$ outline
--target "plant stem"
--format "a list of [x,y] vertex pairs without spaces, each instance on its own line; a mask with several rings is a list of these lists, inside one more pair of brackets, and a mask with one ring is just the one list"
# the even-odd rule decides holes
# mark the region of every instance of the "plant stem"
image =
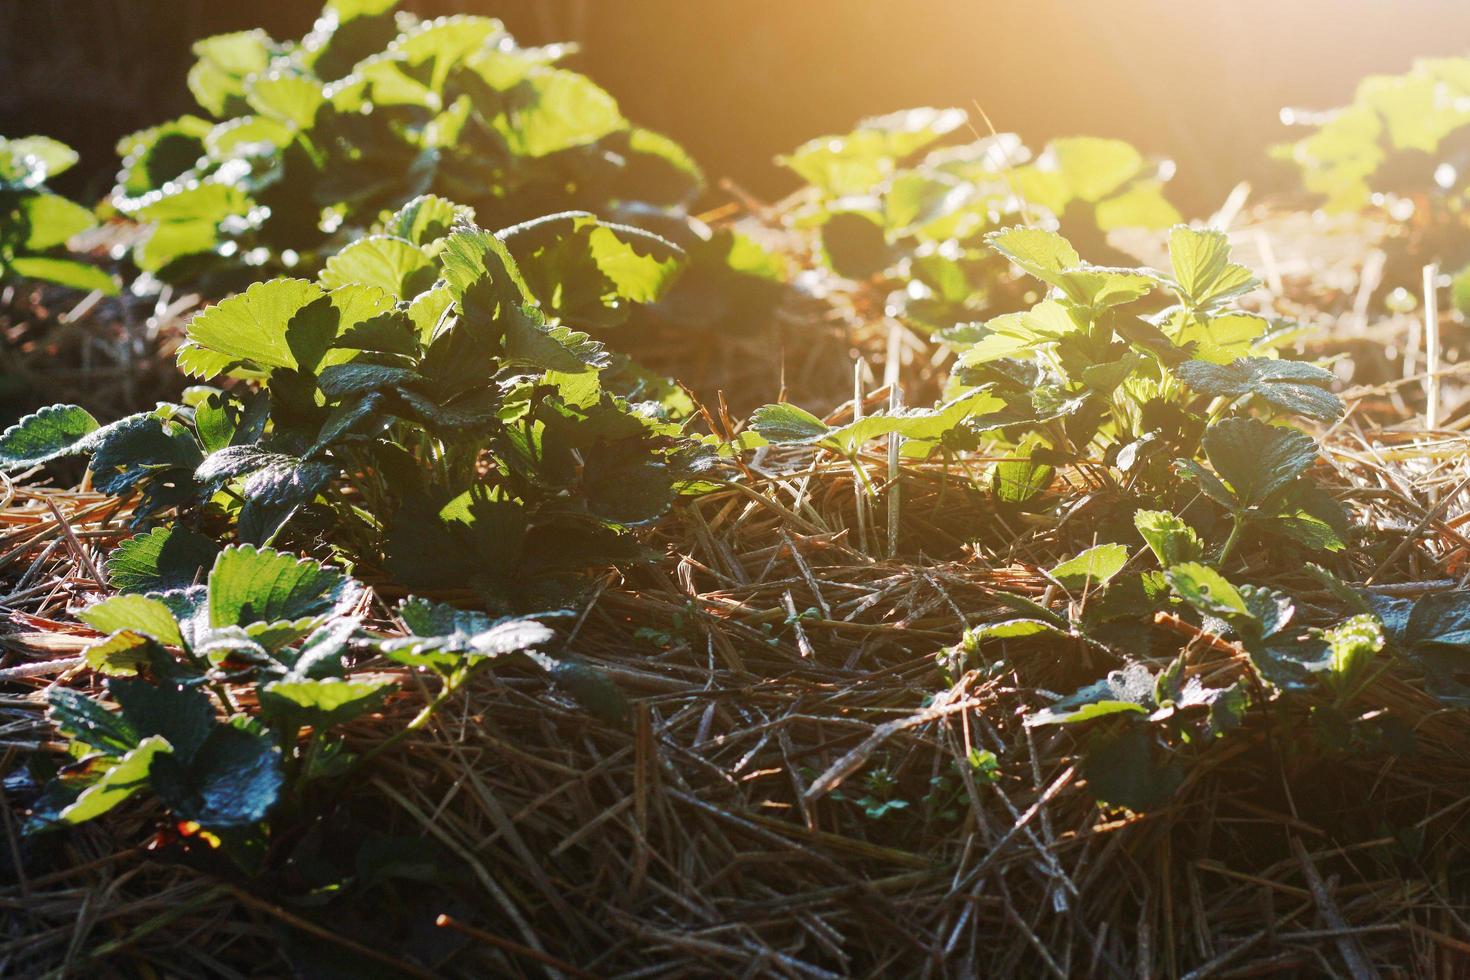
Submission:
[[438,695],[429,702],[400,730],[358,758],[356,765],[360,766],[381,754],[412,733],[425,727],[435,714],[462,686],[469,675],[469,670],[462,669],[455,672],[448,677]]
[[1222,548],[1217,562],[1223,566],[1236,544],[1245,522],[1243,518],[1237,515],[1232,518],[1233,526]]

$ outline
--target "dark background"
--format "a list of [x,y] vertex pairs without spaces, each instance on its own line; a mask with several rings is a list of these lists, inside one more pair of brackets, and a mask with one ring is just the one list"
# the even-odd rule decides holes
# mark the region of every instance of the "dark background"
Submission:
[[[684,142],[712,175],[730,177],[760,196],[775,197],[794,185],[770,160],[810,136],[845,131],[861,116],[919,104],[983,106],[999,129],[1017,131],[1036,145],[1057,134],[1115,135],[1180,164],[1172,195],[1191,213],[1209,212],[1244,175],[1262,192],[1291,185],[1288,172],[1264,159],[1265,147],[1290,135],[1277,120],[1282,105],[1325,107],[1345,103],[1362,74],[1402,71],[1415,56],[1470,52],[1470,3],[1457,0],[1039,0],[1000,3],[977,0],[414,0],[405,5],[421,13],[476,12],[500,16],[523,44],[575,39],[584,47],[574,64],[616,94],[630,118]],[[74,194],[101,194],[115,166],[111,148],[117,136],[192,108],[184,82],[193,38],[260,25],[280,39],[306,32],[319,9],[316,0],[260,0],[254,3],[171,0],[0,0],[0,134],[53,134],[82,150],[85,163],[63,188]]]

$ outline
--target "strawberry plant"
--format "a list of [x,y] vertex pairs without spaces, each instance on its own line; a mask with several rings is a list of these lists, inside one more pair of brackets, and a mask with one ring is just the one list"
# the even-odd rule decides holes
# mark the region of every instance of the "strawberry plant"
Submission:
[[[1422,265],[1438,261],[1451,270],[1466,265],[1470,254],[1464,243],[1469,185],[1464,176],[1470,168],[1470,58],[1422,58],[1403,74],[1368,76],[1360,81],[1351,104],[1328,112],[1283,110],[1283,120],[1312,130],[1306,137],[1272,148],[1272,155],[1297,167],[1304,189],[1322,200],[1325,209],[1336,212],[1375,209],[1404,226],[1408,240],[1390,252],[1385,281],[1417,292]],[[1466,308],[1466,287],[1470,277],[1462,268],[1455,291],[1456,305]]]
[[15,139],[0,138],[0,283],[25,279],[45,281],[84,290],[97,290],[110,295],[118,290],[112,277],[97,267],[69,256],[65,246],[69,239],[97,225],[91,211],[45,188],[48,180],[74,166],[78,155],[65,145],[41,135]]
[[[530,618],[491,620],[412,600],[401,611],[412,629],[450,620],[471,630],[425,640],[383,640],[363,631],[361,586],[334,569],[284,553],[245,545],[216,549],[211,541],[186,531],[160,529],[122,544],[108,562],[114,581],[126,590],[83,609],[79,619],[104,635],[83,652],[90,667],[107,678],[106,690],[117,711],[72,689],[54,686],[48,694],[51,720],[69,741],[69,757],[31,818],[31,832],[85,822],[104,815],[136,794],[149,792],[177,823],[195,825],[245,869],[257,870],[272,826],[300,815],[311,785],[348,774],[361,759],[347,751],[339,727],[381,707],[400,687],[395,675],[361,670],[365,655],[374,651],[413,667],[432,665],[445,675],[441,693],[399,732],[414,731],[457,691],[474,666],[547,644],[552,631]],[[242,684],[253,688],[253,700],[237,696]],[[537,662],[559,663],[539,653]]]
[[[1045,489],[1058,465],[1104,463],[1120,472],[1108,491],[1124,502],[1172,511],[1186,507],[1211,524],[1227,518],[1233,530],[1219,546],[1227,559],[1244,528],[1284,537],[1310,549],[1341,549],[1348,528],[1341,507],[1302,475],[1316,458],[1315,442],[1292,429],[1229,416],[1235,408],[1329,422],[1343,414],[1342,402],[1328,390],[1334,375],[1316,366],[1278,358],[1275,349],[1286,331],[1259,315],[1238,310],[1230,302],[1256,284],[1246,268],[1230,262],[1224,234],[1177,226],[1170,235],[1171,271],[1092,266],[1058,233],[1028,228],[1009,228],[988,234],[987,246],[1048,287],[1049,295],[1028,310],[950,329],[938,335],[957,352],[946,402],[935,408],[875,414],[836,430],[793,406],[767,406],[751,419],[754,431],[771,442],[817,444],[856,461],[863,444],[889,434],[903,439],[908,456],[952,455],[987,443],[1009,449],[1014,459],[993,468],[993,492],[1002,504],[1025,506]],[[1223,512],[1205,512],[1176,474],[1192,480]],[[1161,290],[1171,302],[1161,307],[1152,297]]]
[[329,259],[317,280],[282,278],[256,284],[194,317],[177,356],[183,372],[218,386],[191,388],[183,402],[102,425],[77,406],[51,406],[0,434],[0,462],[14,469],[77,454],[88,457],[94,483],[103,493],[137,495],[135,520],[148,522],[170,508],[184,508],[197,525],[256,545],[323,534],[342,558],[383,570],[411,588],[474,588],[498,608],[544,608],[565,601],[576,572],[589,565],[640,555],[626,530],[657,518],[706,461],[669,407],[648,395],[669,396],[632,368],[615,369],[607,350],[568,322],[607,322],[629,304],[654,300],[668,287],[682,259],[677,249],[644,232],[573,213],[493,235],[469,223],[465,213],[440,199],[423,197],[388,218],[382,234],[360,240]]
[[1375,75],[1362,79],[1350,105],[1324,113],[1290,110],[1283,114],[1287,121],[1313,130],[1300,140],[1273,148],[1273,155],[1298,166],[1305,189],[1323,197],[1326,208],[1341,211],[1391,204],[1393,198],[1426,205],[1432,203],[1456,213],[1464,211],[1466,185],[1462,178],[1470,159],[1470,60],[1459,58],[1419,59],[1408,72],[1396,75]]
[[[1462,593],[1437,594],[1413,601],[1351,590],[1320,568],[1313,571],[1357,613],[1323,629],[1303,622],[1295,598],[1274,588],[1233,584],[1215,567],[1199,560],[1202,546],[1193,531],[1172,515],[1139,511],[1136,524],[1160,570],[1118,577],[1123,566],[1138,558],[1126,545],[1102,545],[1048,573],[1075,598],[1090,592],[1086,612],[1067,616],[1019,596],[996,592],[995,597],[1020,615],[974,627],[940,659],[952,668],[978,662],[993,670],[1025,664],[1027,642],[1078,643],[1124,666],[1027,716],[1027,726],[1076,726],[1084,730],[1080,768],[1094,796],[1109,804],[1140,810],[1164,805],[1183,781],[1185,754],[1204,750],[1247,722],[1253,712],[1310,717],[1317,742],[1326,750],[1402,752],[1413,741],[1391,715],[1364,698],[1368,683],[1388,668],[1389,654],[1423,673],[1429,693],[1450,708],[1467,704],[1464,685],[1457,679],[1470,646],[1460,627],[1467,607]],[[1188,623],[1214,642],[1240,651],[1237,659],[1224,665],[1203,663],[1199,650],[1168,655],[1153,621],[1157,612]],[[1101,552],[1110,553],[1101,576],[1065,578],[1066,565],[1099,569]]]
[[571,47],[520,48],[495,19],[463,15],[424,21],[394,10],[395,0],[331,0],[311,33],[299,41],[278,42],[256,30],[198,41],[188,85],[201,111],[126,137],[118,146],[124,162],[112,198],[113,207],[152,229],[134,253],[139,268],[170,280],[241,265],[259,270],[318,267],[319,257],[373,225],[381,214],[429,191],[465,203],[488,225],[499,226],[574,207],[604,212],[634,201],[660,209],[676,209],[700,191],[703,177],[688,156],[670,140],[629,124],[611,96],[585,77],[556,66]]
[[924,108],[866,120],[850,134],[813,139],[782,160],[810,185],[805,198],[790,217],[796,226],[816,230],[822,264],[843,278],[872,283],[887,293],[885,306],[917,329],[929,332],[967,322],[998,304],[1004,267],[985,245],[984,235],[1011,220],[1026,219],[1051,223],[1087,242],[1090,250],[1106,250],[1105,231],[1125,227],[1166,228],[1181,218],[1161,193],[1168,167],[1148,163],[1131,145],[1115,140],[1082,137],[1052,141],[1034,160],[1016,137],[1006,134],[958,146],[934,147],[968,121],[963,110]]
[[[1340,551],[1350,536],[1345,510],[1309,475],[1320,454],[1315,440],[1286,422],[1293,416],[1330,423],[1345,412],[1325,369],[1279,357],[1277,349],[1291,328],[1237,308],[1234,301],[1257,285],[1247,269],[1230,261],[1225,235],[1178,226],[1170,233],[1170,270],[1093,266],[1057,232],[1018,227],[988,233],[986,245],[1047,288],[1032,309],[942,331],[938,336],[956,352],[946,401],[932,408],[877,412],[845,425],[830,425],[792,405],[769,405],[754,414],[751,428],[766,442],[814,447],[849,459],[871,494],[877,492],[864,469],[863,448],[877,438],[902,439],[905,456],[958,456],[980,449],[1010,457],[991,467],[991,490],[998,512],[1044,511],[1054,503],[1045,493],[1062,468],[1071,467],[1093,486],[1090,532],[1103,540],[1043,571],[1062,607],[1003,591],[989,593],[1012,614],[974,627],[939,659],[944,666],[1027,670],[1023,651],[1078,648],[1117,666],[1109,675],[1028,716],[1027,725],[1086,728],[1080,769],[1098,799],[1139,810],[1163,804],[1182,782],[1181,747],[1207,745],[1244,723],[1249,709],[1327,689],[1344,730],[1361,732],[1380,724],[1372,711],[1351,707],[1387,636],[1404,636],[1368,616],[1324,631],[1299,623],[1293,598],[1271,588],[1232,584],[1223,573],[1238,564],[1243,545],[1267,542],[1309,553]],[[1206,680],[1153,618],[1160,613],[1240,647],[1244,668]]]

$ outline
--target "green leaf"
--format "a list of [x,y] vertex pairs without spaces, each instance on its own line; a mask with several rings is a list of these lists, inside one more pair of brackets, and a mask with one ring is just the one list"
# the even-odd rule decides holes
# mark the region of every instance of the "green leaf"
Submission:
[[133,215],[139,220],[154,225],[147,238],[135,249],[134,258],[142,270],[166,276],[173,276],[176,268],[187,272],[191,261],[214,257],[222,242],[221,226],[225,223],[250,226],[254,202],[242,188],[213,181],[187,182],[176,190],[170,188],[160,195],[147,195],[146,204]]
[[750,419],[751,428],[761,436],[773,443],[794,443],[803,444],[819,441],[831,431],[831,427],[811,413],[792,403],[768,404],[755,410]]
[[604,223],[590,231],[591,253],[598,267],[614,285],[622,298],[637,303],[657,302],[674,282],[683,266],[684,253],[682,249],[659,236],[630,226]]
[[338,678],[282,680],[269,682],[261,688],[260,697],[263,709],[297,727],[308,726],[320,730],[346,722],[380,706],[387,693],[398,685],[392,677],[371,679],[344,679]]
[[1127,701],[1101,700],[1086,703],[1074,708],[1060,709],[1056,707],[1044,709],[1027,716],[1025,722],[1028,727],[1035,727],[1063,724],[1067,725],[1083,723],[1097,718],[1126,713],[1147,714],[1147,709],[1140,704]]
[[425,194],[410,200],[390,216],[384,223],[384,234],[402,239],[421,247],[440,240],[448,236],[457,222],[472,224],[474,217],[473,209],[431,194]]
[[824,261],[838,275],[855,280],[865,280],[885,270],[897,260],[899,253],[888,242],[881,215],[861,207],[833,211],[821,227],[821,242]]
[[1012,619],[979,625],[967,630],[962,645],[967,650],[977,649],[980,644],[988,640],[1022,639],[1043,634],[1058,636],[1072,636],[1070,632],[1047,620],[1031,619]]
[[1094,214],[1096,225],[1103,232],[1129,228],[1162,229],[1180,222],[1183,216],[1163,194],[1163,182],[1139,180],[1122,192],[1097,203]]
[[1350,698],[1356,694],[1373,660],[1386,644],[1383,627],[1377,617],[1370,614],[1362,614],[1352,617],[1324,632],[1323,638],[1327,644],[1330,666],[1330,681],[1341,699]]
[[313,282],[300,279],[281,278],[256,284],[197,315],[187,326],[187,338],[197,345],[265,369],[313,367],[337,333],[335,312],[325,292]]
[[492,620],[484,614],[460,611],[450,606],[411,597],[402,603],[398,612],[409,632],[409,636],[379,640],[378,646],[390,659],[413,666],[424,667],[446,672],[464,663],[496,658],[547,644],[555,636],[549,628],[530,618],[511,618]]
[[1108,715],[1132,711],[1145,714],[1152,707],[1156,685],[1154,675],[1146,665],[1135,663],[1109,673],[1106,678],[1079,690],[1049,707],[1027,716],[1025,723],[1028,727],[1077,723]]
[[122,159],[122,165],[113,194],[113,202],[122,212],[131,214],[139,207],[141,198],[150,192],[159,190],[170,181],[175,181],[195,168],[206,151],[205,140],[216,127],[206,120],[193,116],[184,117],[126,136],[117,144],[117,153]]
[[211,538],[193,531],[176,526],[159,528],[124,541],[109,555],[106,564],[110,585],[121,592],[136,593],[183,588],[203,581],[204,574],[213,564],[220,550]]
[[1446,705],[1458,708],[1470,707],[1470,685],[1465,679],[1470,673],[1470,597],[1463,590],[1427,595],[1413,602],[1369,594],[1368,600],[1384,626],[1384,630],[1396,653],[1424,671],[1427,692]]
[[627,526],[650,523],[667,512],[675,497],[673,474],[668,464],[650,456],[642,440],[633,440],[631,447],[618,444],[599,443],[586,454],[583,477],[589,509],[600,518]]
[[23,256],[10,260],[9,267],[14,273],[24,278],[49,282],[74,289],[100,292],[105,295],[116,295],[119,288],[116,280],[104,270],[88,263],[70,259],[39,256]]
[[97,602],[77,614],[79,619],[100,632],[107,633],[128,630],[148,636],[168,646],[183,647],[184,642],[174,615],[169,607],[157,599],[138,594],[124,594]]
[[1101,544],[1088,549],[1054,567],[1046,574],[1069,591],[1075,591],[1104,586],[1123,569],[1129,558],[1127,548],[1120,544]]
[[[195,436],[183,425],[163,419],[156,413],[142,413],[121,419],[102,428],[89,438],[87,447],[93,450],[91,466],[95,487],[105,493],[120,495],[152,480],[187,481],[202,455]],[[146,516],[141,509],[138,516]]]
[[1454,275],[1451,286],[1451,297],[1454,308],[1463,316],[1470,316],[1470,265],[1467,265]]
[[1045,447],[1033,443],[1017,447],[1015,454],[1016,458],[995,463],[992,473],[992,491],[999,502],[1020,505],[1027,504],[1049,488],[1055,476],[1055,469],[1051,464],[1040,461],[1039,457],[1045,452]]
[[1026,273],[1045,282],[1055,285],[1059,283],[1063,274],[1082,265],[1081,257],[1066,239],[1054,232],[1024,227],[1015,227],[993,232],[986,236],[987,244]]
[[139,734],[146,737],[160,736],[166,739],[179,760],[189,760],[202,745],[215,725],[215,710],[208,696],[199,687],[158,684],[141,680],[123,680],[114,678],[108,681],[108,691],[121,707],[123,715]]
[[1252,418],[1228,418],[1211,425],[1206,431],[1202,441],[1205,452],[1219,477],[1229,486],[1239,509],[1260,506],[1291,484],[1315,463],[1318,457],[1318,446],[1309,436],[1295,429],[1269,425]]
[[116,677],[132,676],[153,664],[160,655],[167,657],[158,641],[152,637],[130,629],[122,629],[89,646],[82,652],[88,664],[95,672]]
[[579,322],[614,325],[625,316],[628,302],[654,303],[668,290],[682,269],[685,255],[682,249],[659,236],[630,226],[604,223],[588,212],[567,212],[543,217],[501,230],[496,236],[506,245],[543,309],[552,316]]
[[390,44],[388,52],[416,68],[414,75],[427,78],[428,89],[440,93],[450,72],[472,53],[489,46],[490,42],[504,35],[504,29],[499,21],[487,17],[454,15],[421,22],[403,33]]
[[629,705],[623,692],[606,672],[578,657],[538,658],[555,682],[570,692],[575,699],[606,725],[620,726],[626,724],[630,713]]
[[1175,462],[1175,466],[1184,477],[1199,485],[1204,494],[1222,506],[1233,511],[1241,509],[1244,505],[1238,500],[1234,492],[1215,475],[1195,461],[1182,459]]
[[103,815],[147,785],[152,765],[156,759],[166,756],[171,751],[168,742],[162,737],[154,736],[144,740],[119,760],[117,764],[106,771],[99,780],[83,791],[76,800],[62,810],[59,815],[60,820],[68,824],[79,824]]
[[27,467],[88,451],[88,437],[99,431],[100,425],[90,413],[76,405],[53,405],[26,416],[0,434],[0,467],[9,468]]
[[199,59],[188,74],[188,85],[199,105],[218,118],[224,118],[240,107],[245,93],[244,78],[267,69],[271,53],[272,41],[263,31],[254,30],[208,37],[195,43],[192,49]]
[[62,734],[109,755],[120,755],[136,747],[139,741],[139,734],[120,714],[110,711],[97,702],[72,689],[54,685],[46,689],[48,717]]
[[962,110],[924,107],[863,120],[849,135],[821,137],[810,141],[780,161],[831,197],[867,194],[891,174],[899,161],[921,150],[964,124],[967,117]]
[[324,288],[333,289],[353,282],[380,287],[398,301],[411,298],[432,286],[439,272],[420,247],[400,238],[377,235],[356,241],[328,259],[318,280]]
[[1198,230],[1179,225],[1170,232],[1169,251],[1174,280],[1181,298],[1195,309],[1205,308],[1249,291],[1260,284],[1245,266],[1229,262],[1230,246],[1226,233],[1216,230]]
[[1075,196],[1087,202],[1096,202],[1112,193],[1139,173],[1144,161],[1136,149],[1124,141],[1094,137],[1072,137],[1053,140],[1047,148],[1054,157],[1057,167]]
[[991,598],[1005,606],[1023,614],[1023,616],[1052,624],[1059,632],[1070,633],[1071,624],[1067,618],[1051,611],[1041,604],[1023,596],[999,590],[993,590],[988,593]]
[[44,135],[9,139],[0,138],[0,177],[4,176],[6,170],[24,175],[23,187],[32,188],[40,185],[71,168],[79,159],[78,154],[65,144]]
[[517,308],[534,300],[534,295],[521,276],[515,261],[505,244],[498,237],[477,229],[466,229],[454,233],[443,240],[440,258],[443,279],[447,282],[450,293],[466,315],[497,317],[507,308]]
[[1092,795],[1101,802],[1137,811],[1144,811],[1166,804],[1183,782],[1183,774],[1177,762],[1160,759],[1160,751],[1146,727],[1131,726],[1118,733],[1099,733],[1090,741],[1080,767]]
[[[1192,359],[1225,365],[1249,356],[1256,346],[1271,331],[1271,323],[1265,318],[1252,313],[1234,312],[1191,313],[1181,308],[1168,322],[1172,342],[1182,348],[1193,345]],[[1177,366],[1184,358],[1169,365]]]
[[1262,639],[1270,638],[1281,632],[1291,621],[1295,613],[1295,605],[1290,596],[1277,590],[1247,584],[1239,587],[1238,591],[1246,605],[1250,622],[1243,623],[1238,619],[1231,624],[1248,639],[1257,631]]
[[613,97],[586,77],[573,72],[556,69],[545,69],[532,73],[516,91],[517,96],[506,115],[496,122],[514,154],[535,159],[590,144],[628,127]]
[[1168,583],[1180,597],[1203,613],[1223,618],[1252,615],[1244,598],[1236,588],[1214,569],[1196,562],[1187,562],[1168,569],[1165,573]]
[[91,211],[57,194],[42,193],[24,196],[18,203],[18,216],[26,236],[21,242],[22,247],[31,252],[41,252],[64,244],[77,234],[95,227],[96,220]]
[[194,474],[195,479],[206,486],[219,484],[256,471],[273,459],[279,458],[279,454],[274,454],[256,444],[229,445],[212,453],[201,461]]
[[1217,364],[1199,360],[1188,361],[1174,368],[1175,374],[1191,388],[1206,395],[1236,397],[1247,395],[1258,395],[1280,409],[1319,421],[1330,422],[1342,417],[1346,408],[1338,397],[1326,389],[1335,381],[1335,375],[1321,368],[1301,362],[1269,358],[1244,357],[1227,364]]
[[401,385],[411,386],[422,379],[417,372],[410,368],[393,365],[383,365],[366,362],[352,362],[325,367],[321,372],[318,381],[321,391],[328,399],[337,400],[358,394],[392,389]]
[[284,150],[291,142],[294,136],[293,127],[277,119],[251,115],[225,121],[211,128],[205,137],[204,148],[213,160],[223,161],[257,152],[258,147],[265,145],[276,151]]
[[274,71],[247,79],[245,97],[251,108],[261,115],[304,129],[309,129],[314,123],[317,112],[325,101],[322,82],[304,76]]
[[1095,266],[1082,262],[1077,252],[1065,238],[1053,232],[1023,227],[1014,227],[988,233],[985,237],[987,245],[1027,273],[1057,288],[1074,303],[1095,311],[1126,304],[1145,296],[1154,289],[1155,281],[1148,275],[1132,270]]
[[266,548],[244,545],[228,547],[221,552],[210,573],[208,584],[209,624],[214,627],[295,621],[338,613],[357,599],[356,584],[338,572],[307,559],[296,559],[292,555]]
[[231,725],[216,726],[187,765],[171,754],[155,755],[149,770],[155,792],[172,810],[176,819],[196,821],[207,829],[240,827],[258,823],[265,818],[278,799],[285,780],[279,751],[266,735],[258,735]]
[[1138,510],[1134,516],[1135,526],[1163,568],[1198,560],[1203,555],[1203,544],[1194,529],[1172,513],[1165,511]]

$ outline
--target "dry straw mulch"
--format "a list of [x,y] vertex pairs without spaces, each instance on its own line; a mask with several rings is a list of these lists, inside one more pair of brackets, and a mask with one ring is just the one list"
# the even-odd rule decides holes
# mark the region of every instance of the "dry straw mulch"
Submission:
[[[0,951],[5,974],[279,974],[283,932],[385,959],[411,974],[712,975],[1229,975],[1393,972],[1410,977],[1439,974],[1470,958],[1470,930],[1462,917],[1465,787],[1470,781],[1463,720],[1393,673],[1368,693],[1416,729],[1418,752],[1398,759],[1325,754],[1287,732],[1307,722],[1300,707],[1192,753],[1187,783],[1172,806],[1142,816],[1099,810],[1076,767],[1074,736],[1024,728],[1020,717],[1107,663],[1078,664],[1081,649],[1059,649],[1055,663],[943,673],[935,655],[969,625],[1000,614],[992,589],[1047,597],[1042,565],[1070,546],[1050,528],[1008,530],[1009,549],[954,550],[948,539],[987,520],[986,502],[936,466],[905,472],[905,561],[872,556],[854,540],[850,473],[791,457],[760,460],[747,484],[689,502],[650,540],[668,556],[651,568],[599,582],[572,631],[571,648],[608,670],[636,706],[627,727],[602,725],[531,673],[486,674],[463,703],[389,758],[359,795],[362,817],[396,833],[426,835],[463,861],[476,902],[444,910],[445,959],[414,962],[348,924],[319,921],[310,908],[178,865],[170,848],[146,848],[157,815],[144,809],[51,846],[47,872],[19,874],[0,894],[6,925]],[[23,794],[23,758],[50,739],[36,704],[51,680],[92,688],[96,681],[64,662],[83,642],[66,613],[99,592],[91,569],[123,529],[115,504],[88,494],[16,488],[0,518],[13,624],[8,665],[61,660],[64,666],[12,681],[1,705],[9,785]],[[1342,449],[1331,457],[1359,519],[1411,530],[1389,568],[1359,570],[1401,596],[1458,585],[1444,575],[1465,542],[1427,500],[1449,484],[1462,439],[1426,451]],[[1204,673],[1234,670],[1235,652],[1212,637],[1183,635]],[[864,811],[880,770],[887,797],[910,805],[875,818]],[[1000,776],[992,783],[968,763],[974,749],[995,753]],[[352,735],[364,750],[392,729],[368,719]],[[1363,492],[1387,484],[1419,487],[1405,496]],[[947,533],[929,524],[944,493]],[[18,843],[13,801],[6,839]]]

